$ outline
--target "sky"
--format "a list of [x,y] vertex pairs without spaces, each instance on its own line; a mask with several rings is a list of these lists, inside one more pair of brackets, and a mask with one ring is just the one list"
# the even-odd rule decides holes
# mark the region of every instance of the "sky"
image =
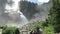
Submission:
[[39,4],[48,3],[50,1],[48,0],[29,0],[27,1],[33,2]]

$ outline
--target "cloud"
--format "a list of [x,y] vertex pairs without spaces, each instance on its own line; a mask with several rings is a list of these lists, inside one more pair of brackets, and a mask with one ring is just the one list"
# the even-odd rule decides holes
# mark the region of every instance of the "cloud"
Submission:
[[38,2],[47,3],[50,1],[48,0],[38,0]]

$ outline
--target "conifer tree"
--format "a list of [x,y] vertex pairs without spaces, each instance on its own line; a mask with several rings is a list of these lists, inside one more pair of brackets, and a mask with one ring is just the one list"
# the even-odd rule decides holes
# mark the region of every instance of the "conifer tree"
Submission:
[[49,14],[48,20],[49,24],[53,25],[54,26],[55,32],[60,32],[60,0],[52,0],[53,4],[52,8],[50,9]]

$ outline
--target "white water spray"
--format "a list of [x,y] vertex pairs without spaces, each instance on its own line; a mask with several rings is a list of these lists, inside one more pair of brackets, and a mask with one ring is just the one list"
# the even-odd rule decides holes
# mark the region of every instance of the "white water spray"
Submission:
[[[5,7],[6,10],[5,13],[8,13],[9,16],[10,17],[12,18],[12,21],[9,22],[8,20],[8,23],[7,23],[8,25],[12,25],[12,26],[22,26],[28,23],[28,21],[27,18],[23,15],[23,13],[19,10],[19,4],[18,4],[20,0],[7,0],[8,2]],[[19,19],[19,23],[15,23],[15,21],[17,18]],[[13,21],[13,22],[12,21]],[[12,23],[11,22],[12,22]]]

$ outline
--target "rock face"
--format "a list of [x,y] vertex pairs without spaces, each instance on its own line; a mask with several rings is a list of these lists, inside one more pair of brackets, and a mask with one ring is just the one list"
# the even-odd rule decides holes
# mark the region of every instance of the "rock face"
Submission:
[[52,1],[50,1],[50,2],[42,4],[43,5],[38,5],[36,9],[40,12],[38,13],[37,13],[33,16],[36,16],[32,18],[30,22],[35,22],[39,21],[44,20],[47,18],[49,13],[48,13],[50,8],[52,7]]
[[[24,30],[31,31],[31,27],[32,27],[32,25],[34,25],[34,23],[33,22],[37,22],[46,19],[48,16],[49,13],[48,12],[51,6],[52,7],[52,2],[50,1],[49,3],[45,3],[42,5],[37,6],[37,8],[35,8],[40,11],[40,13],[37,13],[34,15],[35,16],[35,18],[31,19],[30,23],[28,24],[28,26],[23,26],[21,30],[25,29]],[[25,27],[27,27],[25,28]],[[26,29],[26,28],[28,28]]]
[[[52,6],[52,2],[46,3],[42,5],[38,5],[38,6],[36,6],[37,8],[36,8],[40,13],[37,13],[33,15],[34,17],[30,20],[30,22],[35,22],[36,21],[37,22],[37,21],[40,21],[43,20],[48,17],[48,11],[49,9]],[[0,0],[0,25],[7,23],[7,20],[9,20],[10,19],[8,15],[8,13],[4,13],[5,9],[4,8],[5,8],[5,5],[7,3],[7,0]],[[25,13],[23,12],[23,13],[28,15],[28,14],[31,14],[29,11],[28,14],[27,13],[26,11]],[[17,19],[20,19],[18,18],[16,19],[18,21]],[[17,15],[18,16],[18,15]],[[28,16],[29,17],[29,16]]]

